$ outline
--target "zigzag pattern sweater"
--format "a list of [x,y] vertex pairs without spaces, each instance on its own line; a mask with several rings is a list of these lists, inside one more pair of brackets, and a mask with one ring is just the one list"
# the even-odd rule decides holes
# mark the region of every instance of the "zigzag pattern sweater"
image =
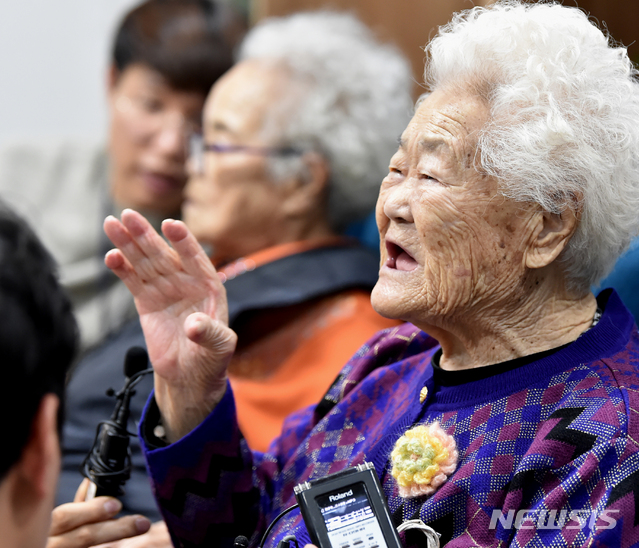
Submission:
[[[419,517],[441,534],[442,545],[450,547],[596,546],[615,547],[639,546],[639,334],[631,316],[615,293],[603,292],[598,301],[604,312],[599,323],[569,345],[508,366],[501,364],[451,376],[432,366],[438,348],[430,337],[409,324],[377,334],[352,358],[320,405],[292,415],[267,454],[249,452],[236,425],[232,390],[198,428],[174,444],[162,448],[152,432],[159,415],[152,397],[149,402],[140,431],[154,485],[154,491],[176,546],[231,546],[236,535],[244,534],[255,547],[269,523],[283,510],[295,503],[293,487],[301,481],[317,478],[367,460],[375,465],[396,522]],[[412,425],[439,421],[446,432],[454,437],[460,454],[457,469],[433,495],[403,500],[389,471],[389,455],[397,438]],[[310,539],[297,509],[278,521],[265,546],[273,547],[287,534],[295,534],[301,547]],[[428,398],[420,404],[419,393],[426,386]],[[423,542],[418,537],[404,539],[409,544]]]

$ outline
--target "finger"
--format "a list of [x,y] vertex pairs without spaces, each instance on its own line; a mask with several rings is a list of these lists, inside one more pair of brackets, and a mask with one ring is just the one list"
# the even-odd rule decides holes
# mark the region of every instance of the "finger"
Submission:
[[210,259],[196,239],[183,222],[170,219],[172,220],[165,220],[162,224],[162,231],[180,257],[184,270],[188,273],[196,277],[207,278],[213,277],[216,284],[221,288],[222,284],[218,277]]
[[137,515],[123,517],[116,520],[110,520],[98,523],[84,525],[66,533],[60,535],[50,536],[47,543],[47,548],[86,548],[101,544],[115,542],[120,540],[137,536],[146,533],[149,529],[151,525],[150,521],[145,517]]
[[[136,539],[141,537],[133,537],[133,539],[122,539],[118,541],[113,542],[109,542],[92,547],[93,548],[131,548],[129,544],[125,544],[131,542]],[[143,537],[145,535],[140,535]]]
[[89,501],[69,503],[61,505],[55,508],[52,513],[52,521],[49,534],[53,536],[68,532],[83,525],[99,522],[110,519],[116,515],[122,508],[121,502],[114,498],[110,497],[98,497]]
[[84,479],[79,486],[75,494],[74,498],[74,502],[85,502],[87,494],[89,488],[90,482],[88,478],[84,478]]
[[164,522],[157,522],[153,524],[148,532],[139,536],[121,540],[115,543],[111,543],[103,544],[96,548],[173,548],[168,530]]
[[233,330],[220,321],[212,319],[211,317],[203,313],[193,313],[186,318],[184,326],[187,337],[192,341],[219,354],[223,354],[228,355],[233,353],[237,340],[237,336]]
[[181,268],[175,252],[169,247],[165,241],[142,215],[130,209],[125,209],[122,213],[122,222],[137,245],[140,250],[151,264],[153,269],[160,274],[170,274]]
[[[120,250],[123,255],[132,266],[138,276],[143,280],[149,281],[155,278],[158,274],[152,262],[141,249],[136,240],[136,236],[130,232],[129,227],[111,215],[105,219],[104,226],[105,232],[114,245]],[[148,225],[148,230],[155,231],[142,216],[131,210],[125,210],[122,215],[123,219],[127,221],[131,228],[138,232]],[[165,251],[169,254],[173,253],[166,242],[162,241]]]
[[135,270],[127,260],[119,249],[112,249],[105,256],[105,264],[114,274],[120,278],[129,290],[133,296],[138,296],[143,290],[145,285],[143,281]]
[[131,240],[131,236],[128,231],[121,222],[121,221],[112,215],[108,215],[103,222],[103,230],[107,236],[116,247],[119,247],[126,244]]
[[[103,227],[106,234],[117,249],[109,251],[105,257],[105,262],[117,275],[119,269],[125,268],[128,262],[131,271],[129,256],[134,258],[141,255],[140,251],[135,249],[136,247],[131,235],[124,225],[118,219],[113,216],[108,216],[103,223]],[[128,253],[123,250],[128,249]]]

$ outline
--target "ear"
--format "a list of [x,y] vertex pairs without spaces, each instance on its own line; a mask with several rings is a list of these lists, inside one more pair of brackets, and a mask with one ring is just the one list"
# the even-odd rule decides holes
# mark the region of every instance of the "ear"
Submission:
[[531,269],[542,268],[552,263],[564,249],[577,228],[579,220],[579,212],[568,208],[560,214],[556,214],[543,211],[537,212],[536,225],[533,231],[533,240],[526,254],[526,266]]
[[316,210],[320,207],[324,207],[325,202],[324,198],[328,189],[330,174],[330,169],[327,160],[320,154],[314,151],[310,151],[305,153],[302,159],[304,164],[304,169],[302,173],[293,180],[284,183],[288,190],[283,206],[284,212],[292,216],[306,215],[309,211]]
[[22,495],[33,500],[52,498],[56,489],[60,466],[60,450],[57,429],[57,415],[60,402],[58,397],[53,394],[45,394],[41,401],[36,415],[32,423],[30,436],[20,459],[16,465],[17,480],[21,486]]

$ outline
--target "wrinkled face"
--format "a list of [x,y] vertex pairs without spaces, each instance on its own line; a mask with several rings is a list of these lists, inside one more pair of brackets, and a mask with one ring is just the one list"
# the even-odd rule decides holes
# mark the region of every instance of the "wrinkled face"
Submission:
[[499,195],[496,180],[477,171],[475,158],[477,133],[488,120],[488,107],[476,96],[436,90],[423,101],[402,136],[399,149],[391,159],[389,173],[382,184],[376,210],[377,221],[381,239],[381,264],[379,280],[372,294],[372,303],[376,310],[386,316],[405,319],[419,325],[441,325],[456,317],[470,318],[490,308],[508,306],[523,289],[525,249],[531,240],[531,221],[536,206],[514,202]]
[[183,188],[186,182],[186,157],[188,136],[192,130],[200,127],[201,114],[205,98],[201,93],[193,91],[180,91],[172,88],[158,72],[144,65],[134,64],[124,69],[113,83],[109,93],[111,116],[109,151],[111,162],[111,188],[113,197],[118,205],[165,217],[178,214],[183,197]]
[[[191,171],[185,194],[186,198],[183,209],[184,220],[197,239],[212,248],[214,260],[225,261],[232,260],[281,242],[283,234],[283,216],[282,205],[287,186],[285,181],[271,181],[267,168],[268,156],[262,153],[245,151],[221,152],[208,151],[204,153],[202,174]],[[205,143],[211,144],[267,147],[280,144],[264,138],[264,129],[274,123],[270,113],[287,92],[288,77],[284,69],[254,61],[246,61],[237,65],[215,84],[205,104],[203,131]]]

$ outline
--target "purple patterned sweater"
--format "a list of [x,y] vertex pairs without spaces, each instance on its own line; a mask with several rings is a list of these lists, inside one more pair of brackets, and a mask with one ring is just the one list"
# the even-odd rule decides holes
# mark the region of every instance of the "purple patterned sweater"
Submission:
[[[321,404],[292,415],[267,454],[249,452],[237,427],[231,389],[213,412],[198,428],[176,443],[162,448],[152,434],[159,413],[151,397],[140,429],[156,496],[176,546],[231,546],[236,535],[244,534],[255,547],[270,521],[295,502],[292,488],[301,481],[317,478],[367,460],[376,465],[395,523],[418,517],[441,534],[442,545],[450,547],[489,546],[639,546],[639,337],[634,321],[615,293],[603,292],[598,299],[604,312],[599,323],[573,342],[553,352],[536,355],[532,359],[451,374],[432,365],[438,348],[429,336],[409,324],[377,334],[351,359]],[[389,471],[389,454],[399,436],[412,425],[437,421],[455,440],[460,454],[456,471],[433,495],[403,500]],[[278,522],[265,546],[274,547],[284,535],[295,534],[302,547],[309,537],[297,509]],[[406,544],[423,544],[423,537],[407,537]],[[429,395],[422,404],[418,395],[425,385]]]

